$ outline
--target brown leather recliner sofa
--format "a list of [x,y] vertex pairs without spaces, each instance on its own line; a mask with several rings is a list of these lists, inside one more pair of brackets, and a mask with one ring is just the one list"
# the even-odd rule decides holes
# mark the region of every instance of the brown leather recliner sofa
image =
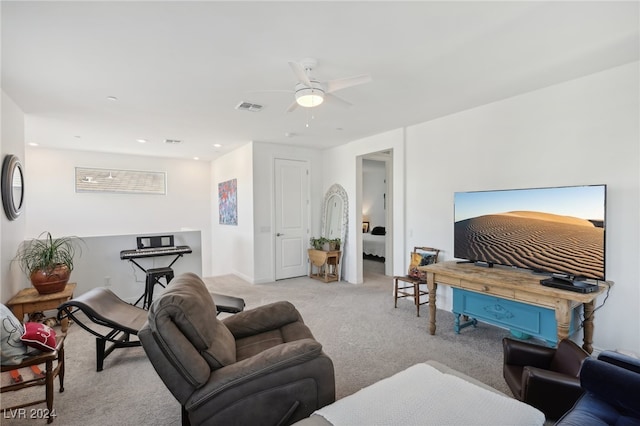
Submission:
[[515,398],[537,408],[543,412],[547,419],[558,419],[573,406],[576,401],[584,392],[580,385],[579,373],[583,362],[590,355],[569,339],[561,340],[556,348],[547,347],[508,338],[503,338],[503,376]]
[[333,364],[291,303],[282,301],[244,311],[220,321],[216,316],[216,307],[203,281],[195,274],[187,273],[176,277],[168,288],[151,306],[147,321],[138,334],[146,353],[163,382],[182,406],[183,424],[204,425],[229,425],[238,424],[265,425],[290,424],[308,416],[317,409],[335,401],[335,381]]

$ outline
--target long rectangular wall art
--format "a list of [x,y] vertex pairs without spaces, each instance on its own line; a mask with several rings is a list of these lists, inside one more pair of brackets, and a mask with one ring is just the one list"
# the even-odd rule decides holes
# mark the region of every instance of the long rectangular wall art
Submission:
[[75,186],[76,192],[99,192],[122,193],[149,194],[153,194],[166,195],[166,172],[141,171],[106,169],[75,167]]
[[219,215],[219,223],[229,225],[237,225],[237,179],[233,179],[218,184]]

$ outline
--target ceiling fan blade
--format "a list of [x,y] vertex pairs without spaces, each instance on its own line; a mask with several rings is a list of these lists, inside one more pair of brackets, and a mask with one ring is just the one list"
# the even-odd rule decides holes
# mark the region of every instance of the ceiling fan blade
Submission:
[[311,82],[304,68],[300,64],[296,62],[290,61],[289,64],[296,77],[299,81],[300,82],[308,86],[309,87],[311,86]]
[[330,93],[350,87],[370,82],[372,80],[371,76],[367,74],[350,77],[332,80],[328,81],[324,84],[327,89],[325,93]]
[[287,113],[290,112],[294,111],[298,106],[297,102],[294,100],[295,101],[291,104],[289,106],[286,111]]
[[330,93],[325,93],[324,97],[325,101],[327,101],[331,103],[338,104],[344,107],[348,108],[354,106],[349,102],[347,101],[342,98]]

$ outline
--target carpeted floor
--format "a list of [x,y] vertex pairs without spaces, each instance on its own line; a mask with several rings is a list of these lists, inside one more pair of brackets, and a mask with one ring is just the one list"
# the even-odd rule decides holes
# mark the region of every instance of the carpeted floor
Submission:
[[[453,331],[453,314],[441,310],[437,312],[438,331],[435,336],[428,335],[428,306],[422,307],[422,317],[415,317],[415,308],[410,300],[399,300],[397,309],[393,308],[392,279],[381,274],[384,264],[365,260],[365,283],[361,285],[343,283],[324,283],[304,277],[253,286],[234,276],[213,277],[204,279],[211,291],[245,298],[247,309],[278,300],[289,300],[299,309],[305,321],[335,364],[337,398],[345,397],[364,387],[413,365],[431,359],[443,363],[510,395],[502,376],[502,337],[508,335],[508,331],[480,323],[477,328],[467,328],[458,336]],[[71,326],[66,343],[66,360],[65,393],[56,392],[54,405],[57,416],[54,425],[90,425],[106,423],[116,425],[180,425],[180,406],[161,381],[146,358],[142,348],[118,349],[106,359],[104,372],[95,372],[95,345],[93,337],[77,326]],[[24,394],[44,393],[44,388],[38,388],[3,394],[2,407],[24,399]],[[34,424],[34,419],[11,419],[12,412],[2,416],[2,425]]]

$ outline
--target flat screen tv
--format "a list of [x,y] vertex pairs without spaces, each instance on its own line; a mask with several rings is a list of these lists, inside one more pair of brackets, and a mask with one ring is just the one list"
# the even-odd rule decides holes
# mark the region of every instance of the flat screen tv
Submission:
[[575,278],[605,279],[605,231],[606,185],[589,185],[561,187],[468,192],[455,192],[454,197],[454,257],[491,266],[495,264],[530,269],[536,272],[560,275]]

